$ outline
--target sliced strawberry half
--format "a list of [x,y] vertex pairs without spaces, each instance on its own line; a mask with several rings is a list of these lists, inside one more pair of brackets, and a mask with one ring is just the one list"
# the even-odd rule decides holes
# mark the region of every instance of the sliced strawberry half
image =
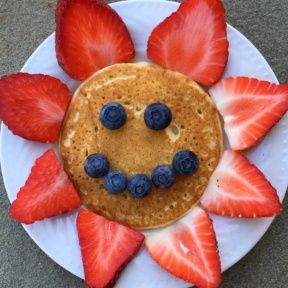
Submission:
[[221,270],[216,241],[215,234],[213,229],[212,222],[206,212],[199,207],[195,207],[189,214],[174,224],[152,235],[147,237],[145,243],[148,251],[152,258],[163,268],[175,276],[192,283],[201,288],[213,288],[219,287],[221,280]]
[[225,69],[228,59],[228,45],[226,28],[225,11],[220,0],[185,0],[180,6],[178,10],[158,25],[152,32],[149,38],[147,50],[148,58],[157,63],[165,67],[182,73],[188,76],[192,79],[206,86],[210,86],[219,80]]
[[12,204],[10,211],[10,215],[15,221],[26,224],[31,224],[38,220],[40,220],[72,211],[73,209],[78,208],[81,204],[80,199],[73,185],[64,171],[55,153],[52,149],[50,149],[37,159],[25,184],[20,190],[17,195],[17,199]]
[[79,80],[83,80],[87,78],[96,71],[113,64],[118,63],[127,62],[133,59],[135,54],[134,47],[130,34],[125,24],[118,14],[109,6],[104,1],[94,0],[58,0],[57,8],[55,13],[56,29],[56,54],[59,65],[72,77]]
[[0,78],[0,117],[3,121],[13,133],[29,140],[38,141],[46,143],[53,143],[57,140],[65,113],[71,99],[71,94],[67,86],[59,80],[53,77],[46,75],[36,74],[18,73]]
[[278,85],[252,78],[242,77],[235,77],[233,78],[227,78],[221,81],[211,88],[209,92],[222,116],[224,120],[224,128],[229,140],[230,145],[233,150],[243,150],[251,147],[261,140],[265,135],[281,118],[288,111],[288,85]]
[[277,215],[281,213],[282,207],[276,191],[258,168],[249,162],[250,161],[239,152],[230,150],[224,151],[224,153],[217,167],[214,171],[204,194],[201,199],[201,204],[207,211],[224,216],[253,218],[258,217],[269,217]]
[[85,210],[80,210],[77,219],[77,225],[79,241],[80,244],[84,269],[86,285],[91,288],[105,288],[112,287],[119,276],[120,273],[139,250],[144,240],[144,235],[120,224],[108,220],[101,216]]

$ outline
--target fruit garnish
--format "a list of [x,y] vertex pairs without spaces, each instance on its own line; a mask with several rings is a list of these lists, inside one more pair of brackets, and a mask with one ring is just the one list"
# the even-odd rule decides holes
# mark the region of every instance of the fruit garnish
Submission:
[[174,184],[175,180],[175,174],[173,170],[170,166],[166,165],[160,165],[162,166],[157,166],[153,171],[151,177],[153,184],[157,187],[161,189],[165,189],[170,187]]
[[107,66],[117,63],[127,62],[133,59],[135,54],[134,47],[130,34],[125,24],[119,15],[108,5],[104,1],[96,0],[58,0],[55,16],[56,28],[56,54],[59,65],[72,77],[78,80],[83,80],[87,78],[95,72]]
[[100,153],[95,153],[90,155],[85,159],[84,164],[84,169],[87,175],[93,178],[99,178],[105,176],[109,171],[109,162],[106,156]]
[[11,75],[0,77],[0,118],[14,134],[18,135],[28,140],[39,141],[45,143],[53,143],[57,140],[66,110],[71,100],[71,94],[67,86],[59,80],[51,76],[39,74],[16,73]]
[[199,207],[195,207],[190,213],[174,224],[146,238],[145,243],[148,251],[151,256],[161,267],[177,277],[194,284],[198,287],[204,288],[205,287],[210,288],[219,287],[221,280],[221,270],[216,241],[211,219],[209,217],[206,212]]
[[187,150],[181,150],[174,155],[172,163],[173,168],[176,173],[182,175],[193,175],[197,170],[199,166],[199,161],[196,155],[196,154],[191,151]]
[[148,58],[166,68],[177,71],[206,86],[210,86],[217,82],[223,73],[228,60],[228,45],[226,28],[225,11],[223,6],[220,0],[184,0],[177,11],[168,17],[153,30],[148,41],[147,52]]
[[36,221],[62,214],[69,212],[77,208],[81,205],[81,201],[73,185],[64,171],[61,164],[53,150],[50,149],[37,159],[25,184],[20,190],[17,195],[17,199],[12,204],[10,211],[10,215],[15,221],[26,224],[31,224]]
[[171,111],[169,107],[163,103],[154,103],[147,106],[144,113],[144,120],[147,127],[154,130],[160,130],[165,128],[168,127],[171,122],[172,118],[172,116]]
[[109,129],[113,130],[121,128],[125,123],[127,118],[126,111],[124,107],[119,103],[115,102],[111,102],[103,106],[100,112],[100,120],[103,126]]
[[288,85],[279,85],[253,78],[243,77],[236,77],[232,78],[227,78],[221,81],[211,88],[209,92],[224,120],[224,128],[229,140],[230,145],[233,150],[243,150],[251,147],[260,141],[265,135],[281,118],[288,111]]
[[128,180],[128,184],[127,188],[130,196],[136,198],[142,198],[146,196],[151,192],[152,188],[152,183],[150,179],[144,174],[135,174]]
[[108,220],[103,217],[87,211],[85,210],[80,210],[77,219],[77,226],[79,241],[81,249],[82,259],[84,268],[85,280],[87,287],[94,288],[105,288],[112,287],[122,271],[129,262],[136,254],[139,250],[144,240],[144,235],[139,232],[114,222]]
[[222,158],[213,173],[205,192],[201,199],[201,204],[207,211],[224,216],[253,218],[251,217],[269,217],[277,215],[281,213],[282,207],[278,197],[276,191],[265,177],[261,171],[255,166],[244,156],[240,152],[228,150],[223,153]]
[[123,192],[127,188],[128,180],[127,176],[122,172],[118,170],[111,170],[104,178],[104,186],[107,191],[113,194],[117,194]]

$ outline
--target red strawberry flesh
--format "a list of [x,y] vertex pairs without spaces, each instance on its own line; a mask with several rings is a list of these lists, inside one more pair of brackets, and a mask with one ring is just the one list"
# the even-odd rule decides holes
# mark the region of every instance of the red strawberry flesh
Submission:
[[50,149],[37,159],[25,184],[20,190],[17,195],[17,199],[12,204],[10,211],[10,215],[15,221],[26,224],[31,224],[38,220],[51,217],[65,213],[77,208],[81,205],[80,199],[73,185],[64,171],[55,153],[52,149]]
[[95,72],[103,68],[116,63],[128,62],[133,59],[135,54],[134,47],[130,34],[125,24],[118,14],[109,6],[104,1],[86,0],[59,0],[55,14],[56,26],[56,54],[59,65],[72,77],[79,80],[83,80],[87,78]]
[[211,177],[205,192],[201,199],[201,204],[207,211],[224,216],[253,218],[258,217],[269,217],[277,215],[281,213],[282,207],[278,197],[276,191],[265,177],[261,171],[255,166],[244,156],[239,152],[228,150],[224,152],[224,153],[220,162]]
[[79,241],[81,249],[86,285],[91,288],[105,288],[112,287],[122,271],[129,262],[136,254],[139,250],[144,240],[144,235],[120,224],[108,220],[101,216],[85,210],[80,210],[77,219],[77,225]]
[[0,117],[3,121],[13,133],[22,137],[28,140],[38,141],[46,143],[53,143],[57,140],[65,113],[71,99],[71,94],[67,86],[59,80],[51,76],[38,74],[17,73],[0,78]]
[[225,16],[225,11],[220,0],[184,0],[177,11],[168,17],[153,30],[149,38],[147,50],[148,58],[157,63],[165,67],[182,73],[188,76],[192,79],[206,86],[210,86],[219,80],[223,73],[228,60],[228,46]]
[[260,141],[281,118],[288,111],[288,85],[283,84],[279,85],[253,78],[243,77],[236,77],[232,78],[227,78],[221,81],[211,88],[209,92],[224,120],[224,128],[229,140],[230,145],[233,150],[243,150],[251,147]]
[[151,256],[161,267],[177,277],[192,283],[201,288],[214,288],[219,287],[221,280],[221,270],[216,240],[211,220],[205,211],[199,207],[195,207],[190,213],[176,223],[152,235],[147,237],[145,243],[148,251]]

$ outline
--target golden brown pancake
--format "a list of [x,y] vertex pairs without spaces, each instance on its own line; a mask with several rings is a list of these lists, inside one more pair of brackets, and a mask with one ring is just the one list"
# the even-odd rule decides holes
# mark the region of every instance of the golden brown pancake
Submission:
[[[93,211],[117,222],[139,229],[155,228],[169,224],[185,214],[197,204],[206,187],[211,174],[218,164],[222,151],[222,132],[217,110],[207,94],[200,86],[182,74],[164,69],[156,65],[143,63],[136,64],[117,64],[99,71],[83,83],[76,92],[68,110],[61,133],[60,149],[64,162],[64,168],[75,185],[84,203]],[[171,164],[173,156],[176,152],[183,149],[187,149],[195,152],[201,162],[196,174],[192,176],[177,176],[175,184],[171,188],[163,190],[153,187],[152,192],[144,198],[140,199],[131,198],[127,192],[116,195],[108,193],[103,186],[103,178],[94,179],[87,176],[83,167],[83,163],[87,155],[94,153],[103,153],[108,157],[110,164],[110,169],[120,169],[129,176],[136,173],[144,173],[150,176],[152,171],[157,165],[166,164]],[[145,107],[154,102],[163,102],[170,107],[173,119],[169,127],[160,131],[151,130],[146,127],[143,116]],[[120,103],[126,108],[127,120],[124,126],[117,130],[109,130],[102,125],[99,119],[99,112],[103,105],[115,100]]]

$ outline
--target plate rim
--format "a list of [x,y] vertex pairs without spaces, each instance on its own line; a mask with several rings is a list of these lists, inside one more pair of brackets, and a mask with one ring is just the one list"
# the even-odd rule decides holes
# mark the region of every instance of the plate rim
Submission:
[[[227,28],[232,30],[239,37],[247,43],[248,46],[256,52],[263,62],[263,63],[273,77],[276,84],[280,84],[272,68],[268,62],[251,40],[250,40],[242,33],[227,22]],[[235,261],[231,262],[229,266],[222,270],[222,273],[229,269],[237,263],[247,255],[259,242],[270,227],[276,217],[271,217],[267,223],[263,224],[263,230],[253,245],[250,245],[248,250],[243,254],[236,259]],[[118,7],[124,5],[134,5],[134,3],[143,3],[152,2],[164,4],[174,6],[176,9],[180,4],[179,2],[162,0],[126,0],[108,4],[113,8]],[[4,129],[3,129],[5,125],[2,121],[0,132],[0,162],[2,174],[3,181],[6,193],[11,204],[11,201],[7,188],[7,179],[5,169],[3,170],[2,156],[3,150],[3,141],[1,141],[4,136]],[[54,37],[55,32],[53,32],[41,42],[33,52],[28,58],[19,72],[25,72],[26,67],[28,66],[34,57],[42,47]],[[57,261],[52,257],[47,249],[43,249],[37,240],[33,236],[24,224],[21,224],[24,229],[29,236],[33,241],[40,249],[43,252],[54,262],[61,267],[72,274],[80,278],[80,277],[63,266]],[[283,197],[280,197],[281,202],[282,202],[287,192],[287,187],[286,191]]]

